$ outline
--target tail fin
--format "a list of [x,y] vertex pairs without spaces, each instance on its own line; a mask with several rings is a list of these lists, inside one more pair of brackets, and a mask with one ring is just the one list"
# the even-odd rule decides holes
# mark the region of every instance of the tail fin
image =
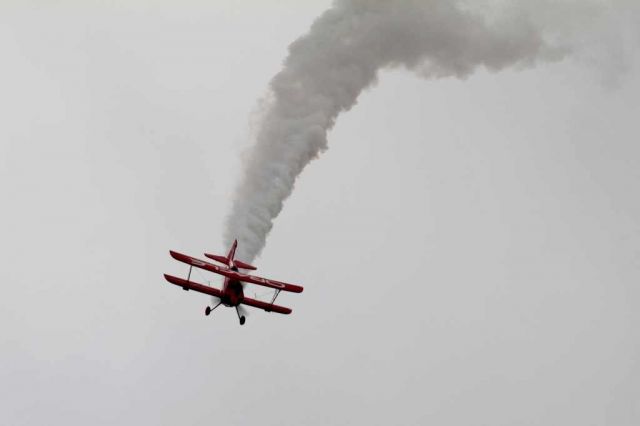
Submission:
[[238,242],[236,238],[233,243],[231,248],[227,256],[227,259],[233,261],[234,259],[235,254]]

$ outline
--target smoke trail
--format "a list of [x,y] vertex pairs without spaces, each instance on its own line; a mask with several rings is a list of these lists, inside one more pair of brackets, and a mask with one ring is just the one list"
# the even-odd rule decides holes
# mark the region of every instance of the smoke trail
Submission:
[[291,194],[297,177],[308,163],[327,147],[327,133],[333,126],[338,115],[355,104],[360,93],[375,82],[378,70],[388,67],[407,67],[428,78],[453,76],[463,78],[480,66],[495,71],[514,65],[531,66],[539,60],[548,60],[560,57],[559,49],[550,48],[530,22],[523,18],[491,23],[448,0],[336,0],[333,6],[314,22],[309,33],[295,41],[290,47],[283,68],[271,81],[268,102],[257,133],[255,145],[249,155],[227,224],[225,237],[227,244],[237,237],[240,242],[238,258],[251,262],[263,249],[266,237],[282,208],[284,200]]

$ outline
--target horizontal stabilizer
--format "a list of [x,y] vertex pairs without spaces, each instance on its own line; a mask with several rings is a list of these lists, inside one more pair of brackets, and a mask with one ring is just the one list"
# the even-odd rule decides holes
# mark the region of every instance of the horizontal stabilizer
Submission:
[[229,261],[229,260],[227,257],[218,255],[205,253],[205,256],[208,258],[212,259],[225,265],[228,265]]
[[255,270],[258,268],[249,264],[238,260],[234,260],[234,263],[238,268],[250,270]]
[[244,262],[237,260],[232,260],[233,263],[231,263],[229,258],[219,255],[205,253],[206,257],[228,266],[232,266],[234,265],[242,269],[252,270],[256,270],[256,267]]

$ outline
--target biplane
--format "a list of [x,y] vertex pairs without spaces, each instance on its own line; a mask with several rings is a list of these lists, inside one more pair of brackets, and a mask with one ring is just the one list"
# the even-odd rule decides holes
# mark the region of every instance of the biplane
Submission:
[[[281,291],[299,293],[303,292],[303,287],[244,273],[239,270],[256,270],[256,267],[234,258],[237,246],[237,239],[226,256],[205,253],[206,257],[222,264],[221,266],[173,251],[169,251],[173,258],[190,266],[187,280],[166,274],[163,275],[169,283],[182,287],[185,291],[192,290],[212,296],[218,301],[213,307],[207,306],[204,311],[207,316],[220,305],[235,307],[241,326],[245,323],[246,316],[243,312],[243,305],[254,307],[269,312],[274,312],[282,314],[290,314],[292,309],[273,304]],[[219,289],[191,281],[191,274],[193,267],[199,268],[225,277],[222,289]],[[243,292],[245,283],[254,284],[274,289],[274,294],[270,302],[263,301],[246,297]]]

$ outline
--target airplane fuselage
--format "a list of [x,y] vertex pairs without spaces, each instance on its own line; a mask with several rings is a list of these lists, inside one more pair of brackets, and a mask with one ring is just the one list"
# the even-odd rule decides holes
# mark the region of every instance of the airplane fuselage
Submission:
[[240,304],[244,298],[242,282],[234,280],[229,278],[225,278],[223,287],[221,300],[224,305],[228,307],[235,306]]

